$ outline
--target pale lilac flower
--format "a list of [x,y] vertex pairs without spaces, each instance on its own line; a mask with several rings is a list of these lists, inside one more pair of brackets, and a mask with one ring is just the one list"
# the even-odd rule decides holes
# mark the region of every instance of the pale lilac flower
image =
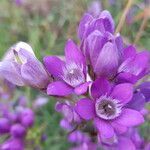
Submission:
[[128,83],[119,84],[115,86],[111,87],[110,83],[106,80],[104,78],[100,78],[95,81],[92,85],[91,89],[91,93],[94,100],[92,100],[88,98],[84,98],[79,100],[76,105],[75,108],[77,112],[82,118],[86,120],[90,120],[93,119],[95,125],[99,133],[100,137],[105,138],[109,138],[113,137],[116,133],[119,134],[126,132],[128,127],[130,127],[138,125],[144,122],[144,119],[140,112],[137,111],[133,109],[126,108],[126,104],[132,99],[133,91],[133,85]]
[[86,68],[85,59],[82,53],[75,44],[72,40],[68,40],[65,47],[65,54],[66,62],[63,61],[57,57],[53,56],[48,56],[44,57],[44,62],[45,66],[48,71],[57,81],[54,82],[49,84],[47,88],[47,94],[50,95],[60,96],[64,96],[75,93],[78,95],[82,94],[86,92],[90,83],[86,81]]
[[16,85],[21,86],[27,85],[33,87],[40,89],[44,89],[46,88],[49,81],[49,77],[43,66],[41,62],[36,58],[32,49],[28,44],[23,42],[20,42],[10,48],[8,52],[4,58],[4,60],[0,62],[0,75],[4,78]]

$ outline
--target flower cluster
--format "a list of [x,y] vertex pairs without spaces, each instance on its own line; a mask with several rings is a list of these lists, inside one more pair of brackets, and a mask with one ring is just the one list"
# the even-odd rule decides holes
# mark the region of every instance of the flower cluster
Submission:
[[29,129],[33,126],[34,122],[34,112],[29,108],[22,103],[24,98],[22,96],[19,100],[20,102],[21,103],[16,105],[16,104],[8,102],[7,104],[3,102],[0,103],[0,112],[1,110],[0,117],[0,137],[5,137],[2,139],[4,139],[3,143],[0,145],[0,149],[3,150],[12,150],[10,149],[17,150],[23,150],[25,145],[24,144],[26,135]]
[[[60,126],[69,131],[68,139],[77,145],[73,150],[89,150],[101,147],[107,150],[111,147],[112,149],[133,150],[139,147],[143,149],[143,143],[140,146],[137,135],[139,135],[134,128],[144,123],[144,115],[148,113],[143,106],[150,100],[150,82],[145,82],[146,77],[149,75],[150,71],[149,67],[150,63],[150,56],[149,52],[145,50],[140,52],[137,51],[134,45],[125,45],[121,36],[119,33],[115,34],[115,23],[110,13],[106,9],[93,15],[93,13],[85,13],[79,24],[78,32],[78,36],[80,40],[80,46],[76,45],[70,38],[66,43],[65,48],[65,58],[63,59],[56,56],[45,56],[43,60],[44,65],[36,58],[32,49],[28,44],[21,42],[11,47],[8,53],[4,59],[0,64],[0,73],[4,78],[13,83],[20,86],[27,85],[41,90],[47,93],[47,95],[56,97],[59,101],[56,105],[56,110],[64,115],[64,118],[60,121]],[[26,133],[18,133],[16,129],[21,128],[17,126],[17,127],[10,131],[13,136],[22,136]],[[137,138],[132,138],[133,135]]]

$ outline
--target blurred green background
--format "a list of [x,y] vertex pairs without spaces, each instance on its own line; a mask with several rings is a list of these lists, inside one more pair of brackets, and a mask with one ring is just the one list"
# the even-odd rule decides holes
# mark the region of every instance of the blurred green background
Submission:
[[[39,59],[42,60],[43,56],[48,55],[63,55],[64,46],[65,42],[68,38],[71,38],[77,42],[79,42],[76,33],[79,22],[83,14],[88,8],[90,6],[91,0],[22,0],[21,4],[16,3],[16,0],[0,0],[0,57],[2,58],[4,54],[11,45],[19,41],[22,41],[30,43]],[[35,127],[30,131],[27,138],[29,142],[28,141],[26,150],[66,150],[70,145],[66,139],[66,132],[59,128],[59,122],[62,116],[54,111],[54,106],[55,100],[50,97],[49,103],[37,112],[36,121]],[[119,1],[121,0],[99,0],[102,6],[102,9],[108,9],[112,14],[114,18],[117,25],[128,0]],[[138,32],[143,21],[144,17],[138,18],[128,25],[127,20],[124,24],[121,33],[126,43],[133,43],[135,40]],[[150,49],[150,23],[148,18],[140,38],[137,42],[137,46],[140,49]],[[140,14],[145,14],[142,16],[150,17],[150,11],[148,15],[144,10],[148,6],[145,1],[141,0],[135,0],[133,6],[133,12],[131,15],[131,19],[135,18]],[[26,95],[25,91],[30,92],[30,99],[34,99],[37,95],[37,91],[22,89],[20,90]],[[47,137],[46,141],[41,141],[41,133],[45,133]]]

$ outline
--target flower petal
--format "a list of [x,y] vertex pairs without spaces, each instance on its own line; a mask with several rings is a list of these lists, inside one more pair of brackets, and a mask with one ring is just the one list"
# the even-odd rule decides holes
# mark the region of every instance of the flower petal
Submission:
[[76,112],[80,115],[80,117],[86,120],[88,120],[92,119],[95,115],[95,111],[94,102],[92,100],[85,98],[81,99],[80,99],[77,103],[75,107]]
[[78,48],[76,44],[71,40],[71,39],[67,41],[65,48],[65,53],[66,61],[67,63],[74,62],[77,64],[81,65],[79,66],[84,66],[85,64],[85,59],[82,53]]
[[140,111],[144,108],[145,102],[146,102],[145,99],[144,95],[142,93],[138,92],[139,93],[135,93],[133,96],[132,100],[128,103],[127,107],[133,109]]
[[73,88],[66,84],[66,83],[59,81],[55,81],[57,82],[50,83],[47,88],[47,94],[50,95],[61,96],[65,96],[73,93]]
[[122,113],[120,117],[116,118],[117,119],[113,122],[115,122],[121,125],[125,126],[130,127],[142,124],[144,121],[144,119],[142,115],[138,111],[130,109],[125,109],[121,111],[123,112]]
[[123,54],[124,52],[124,60],[128,59],[129,58],[134,57],[136,54],[136,50],[134,46],[131,45],[125,48]]
[[103,95],[109,94],[111,87],[109,82],[107,82],[109,81],[104,78],[100,78],[96,80],[95,80],[92,85],[91,88],[91,94],[94,99],[98,98]]
[[100,17],[101,18],[105,19],[106,20],[107,19],[109,21],[105,22],[104,23],[106,29],[105,30],[110,32],[113,33],[114,32],[115,24],[113,19],[109,11],[105,10],[101,12]]
[[78,96],[79,95],[86,93],[90,84],[91,84],[90,80],[89,82],[86,82],[80,85],[75,88],[75,92]]
[[114,134],[114,129],[113,128],[108,121],[103,120],[98,118],[95,118],[94,122],[97,129],[99,133],[102,138],[109,138],[113,137],[115,133]]
[[24,81],[26,84],[31,86],[34,87],[41,89],[46,89],[47,86],[49,82],[49,78],[47,72],[46,72],[44,67],[41,62],[40,62],[36,59],[31,59],[33,60],[28,60],[26,63],[21,66],[21,73],[22,77],[24,80]]
[[129,139],[131,138],[121,137],[119,139],[118,146],[118,150],[136,150],[136,148],[133,142],[131,142],[133,141]]
[[44,64],[49,73],[53,75],[55,77],[61,77],[63,73],[63,68],[65,64],[62,60],[55,56],[46,56],[45,58],[44,56],[43,62],[44,60]]
[[7,61],[3,61],[1,62],[0,63],[0,75],[3,79],[4,78],[10,82],[16,85],[20,86],[24,86],[25,84],[22,78],[20,71],[21,66],[15,62]]
[[133,85],[129,83],[122,83],[124,84],[119,84],[116,86],[114,88],[111,94],[112,97],[121,101],[122,104],[126,104],[127,103],[132,99],[133,93]]
[[112,122],[111,125],[112,125],[114,129],[117,134],[122,134],[126,132],[128,128],[125,126],[119,124],[115,122]]
[[94,72],[95,72],[97,76],[106,76],[111,77],[116,74],[119,60],[119,56],[117,48],[115,44],[110,42],[107,42],[103,47],[99,55],[96,63],[94,68]]
[[141,52],[137,54],[133,57],[131,57],[125,60],[120,66],[118,70],[118,72],[127,72],[132,74],[136,76],[140,75],[140,73],[142,73],[148,66],[149,61],[150,57],[150,56],[149,52],[145,51],[144,51],[142,52]]

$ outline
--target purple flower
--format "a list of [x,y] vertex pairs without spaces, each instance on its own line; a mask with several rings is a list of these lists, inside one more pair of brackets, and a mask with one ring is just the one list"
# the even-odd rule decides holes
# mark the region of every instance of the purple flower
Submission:
[[73,133],[69,134],[68,138],[69,142],[75,143],[79,143],[90,142],[90,137],[86,134],[78,130],[74,131]]
[[11,131],[10,129],[11,135],[15,138],[22,138],[26,135],[26,131],[25,127],[24,127],[20,124],[15,124],[11,126]]
[[70,123],[80,123],[81,122],[81,118],[80,117],[76,112],[74,109],[74,107],[69,103],[61,103],[57,102],[55,107],[56,111],[60,112],[64,115],[64,119]]
[[131,46],[128,46],[128,47],[124,49],[123,54],[124,60],[120,66],[119,65],[118,72],[118,77],[117,77],[120,82],[129,82],[134,83],[138,80],[144,76],[149,73],[150,53],[148,51],[144,51],[137,53],[135,47]]
[[78,95],[82,94],[86,92],[90,82],[86,82],[86,67],[85,60],[81,52],[72,40],[68,40],[68,41],[65,47],[65,54],[66,62],[63,61],[57,57],[53,56],[50,56],[44,57],[44,63],[46,68],[51,75],[56,79],[58,79],[58,80],[54,82],[49,84],[47,88],[47,94],[50,95],[61,96],[65,96],[71,94],[75,92]]
[[113,19],[110,13],[106,10],[105,10],[103,11],[98,15],[96,17],[91,15],[92,14],[86,13],[85,13],[80,22],[78,30],[78,38],[79,36],[80,40],[84,40],[84,39],[89,36],[88,35],[94,31],[96,31],[96,30],[102,33],[104,33],[108,31],[108,32],[113,33],[114,33],[114,29],[115,27]]
[[11,125],[10,121],[6,118],[0,118],[0,134],[4,134],[9,132],[10,130]]
[[107,32],[104,34],[97,30],[94,30],[84,41],[81,47],[83,52],[86,57],[87,61],[87,63],[89,63],[93,72],[96,76],[97,77],[104,76],[110,79],[111,78],[113,78],[117,73],[118,68],[122,60],[123,46],[123,44],[121,36],[118,34],[115,36],[114,36],[110,33]]
[[0,74],[2,77],[16,85],[21,86],[27,85],[30,86],[41,89],[45,89],[46,88],[49,81],[49,77],[43,66],[41,62],[36,58],[32,49],[28,44],[23,42],[20,42],[10,48],[3,61],[1,62],[0,63]]
[[14,138],[7,140],[5,143],[4,142],[0,148],[2,150],[24,150],[24,145],[22,141],[23,140],[21,140],[17,138]]
[[125,107],[128,102],[132,99],[133,92],[133,88],[132,84],[127,83],[119,84],[115,86],[112,87],[108,81],[102,78],[100,78],[95,81],[92,85],[91,90],[91,94],[94,99],[95,100],[93,100],[86,98],[80,99],[77,103],[75,107],[75,108],[77,112],[83,119],[88,120],[93,119],[95,125],[99,133],[100,137],[105,138],[112,138],[115,134],[116,133],[120,134],[126,132],[128,127],[130,127],[138,125],[144,122],[144,119],[142,115],[138,111],[131,109]]
[[35,119],[33,111],[31,109],[27,108],[25,109],[21,112],[21,124],[26,127],[27,127],[27,128],[32,126],[34,122],[34,117]]

